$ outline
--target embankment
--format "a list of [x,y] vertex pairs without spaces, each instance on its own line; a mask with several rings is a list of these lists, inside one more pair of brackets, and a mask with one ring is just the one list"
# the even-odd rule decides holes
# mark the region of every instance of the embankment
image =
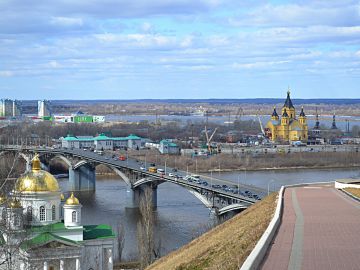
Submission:
[[165,269],[170,270],[189,270],[212,269],[216,270],[229,269],[239,269],[239,268],[253,249],[263,233],[266,229],[273,216],[276,206],[277,193],[273,193],[261,201],[255,204],[240,214],[213,229],[179,249],[158,260],[147,268],[147,270],[161,270]]

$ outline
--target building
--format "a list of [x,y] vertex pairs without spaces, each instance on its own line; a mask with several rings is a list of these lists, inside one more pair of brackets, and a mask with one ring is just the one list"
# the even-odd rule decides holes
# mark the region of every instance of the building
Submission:
[[86,114],[81,111],[79,111],[75,113],[70,115],[54,115],[54,119],[56,122],[73,123],[101,123],[105,122],[105,116],[90,115]]
[[13,262],[12,269],[28,270],[33,269],[58,269],[62,270],[71,269],[104,269],[108,270],[113,269],[113,252],[115,236],[110,226],[105,224],[97,225],[82,225],[81,218],[81,211],[82,205],[72,192],[66,201],[61,193],[56,177],[45,171],[41,170],[39,158],[36,154],[32,162],[32,170],[27,172],[17,179],[14,189],[7,198],[2,195],[0,199],[1,224],[5,225],[1,227],[2,247],[9,250],[15,246],[19,249],[11,249],[11,255],[5,252],[2,256],[11,256]]
[[17,100],[13,100],[12,103],[13,103],[12,106],[12,116],[14,117],[18,117],[22,115],[22,107],[21,102]]
[[60,138],[62,148],[73,148],[77,149],[92,148],[98,150],[105,150],[126,149],[128,148],[133,149],[139,149],[143,147],[144,142],[143,138],[137,136],[132,134],[126,137],[111,137],[107,136],[103,133],[102,133],[95,137],[91,136],[73,136],[69,134],[65,137]]
[[0,117],[12,117],[13,115],[13,101],[9,99],[1,99],[0,102]]
[[288,91],[286,100],[282,108],[281,119],[278,114],[275,107],[271,116],[271,120],[267,123],[266,130],[266,134],[269,139],[274,142],[289,142],[298,141],[307,142],[308,138],[308,130],[307,119],[303,108],[302,108],[298,118],[296,116],[296,112],[290,97],[290,91]]
[[162,140],[161,142],[160,140],[159,149],[160,153],[165,154],[180,154],[180,150],[179,146],[175,143],[168,140]]
[[48,117],[52,116],[51,107],[50,101],[46,100],[42,100],[38,101],[38,117],[42,118],[47,117]]

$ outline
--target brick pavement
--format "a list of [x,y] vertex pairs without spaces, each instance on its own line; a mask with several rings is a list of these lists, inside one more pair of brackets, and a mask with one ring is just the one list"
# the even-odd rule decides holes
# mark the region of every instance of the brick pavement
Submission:
[[301,269],[324,269],[328,270],[337,269],[360,269],[360,203],[356,202],[338,191],[331,187],[298,187],[285,189],[284,204],[284,209],[281,225],[267,256],[264,261],[261,269],[289,269],[289,260],[292,250],[296,217],[292,200],[292,189],[296,190],[296,196],[300,206],[304,222],[302,244],[302,258]]

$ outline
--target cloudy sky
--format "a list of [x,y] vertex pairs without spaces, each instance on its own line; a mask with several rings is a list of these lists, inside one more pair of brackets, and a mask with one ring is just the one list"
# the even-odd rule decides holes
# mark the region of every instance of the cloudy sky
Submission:
[[360,98],[360,2],[348,0],[300,0],[296,1],[226,0],[65,0],[50,1],[29,0],[0,0],[0,97],[23,99],[127,99],[150,98],[234,98],[285,97],[288,85],[294,98]]

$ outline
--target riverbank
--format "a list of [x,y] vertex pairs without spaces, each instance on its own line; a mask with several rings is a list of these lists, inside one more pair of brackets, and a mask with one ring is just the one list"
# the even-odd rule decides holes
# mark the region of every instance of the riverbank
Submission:
[[242,264],[253,249],[270,222],[273,216],[276,206],[277,193],[272,193],[261,201],[255,204],[236,216],[204,234],[178,250],[171,253],[155,262],[146,269],[151,270],[160,270],[167,269],[182,270],[209,269],[213,270],[230,269],[238,269]]
[[148,164],[153,163],[164,166],[165,164],[169,167],[176,168],[186,171],[201,173],[239,171],[256,171],[279,170],[306,169],[331,169],[352,168],[360,166],[360,153],[356,152],[301,152],[285,154],[264,154],[255,156],[244,154],[237,155],[227,154],[220,154],[208,157],[203,157],[193,158],[186,156],[162,155],[156,150],[143,150],[141,151],[129,151],[128,155],[141,161]]

